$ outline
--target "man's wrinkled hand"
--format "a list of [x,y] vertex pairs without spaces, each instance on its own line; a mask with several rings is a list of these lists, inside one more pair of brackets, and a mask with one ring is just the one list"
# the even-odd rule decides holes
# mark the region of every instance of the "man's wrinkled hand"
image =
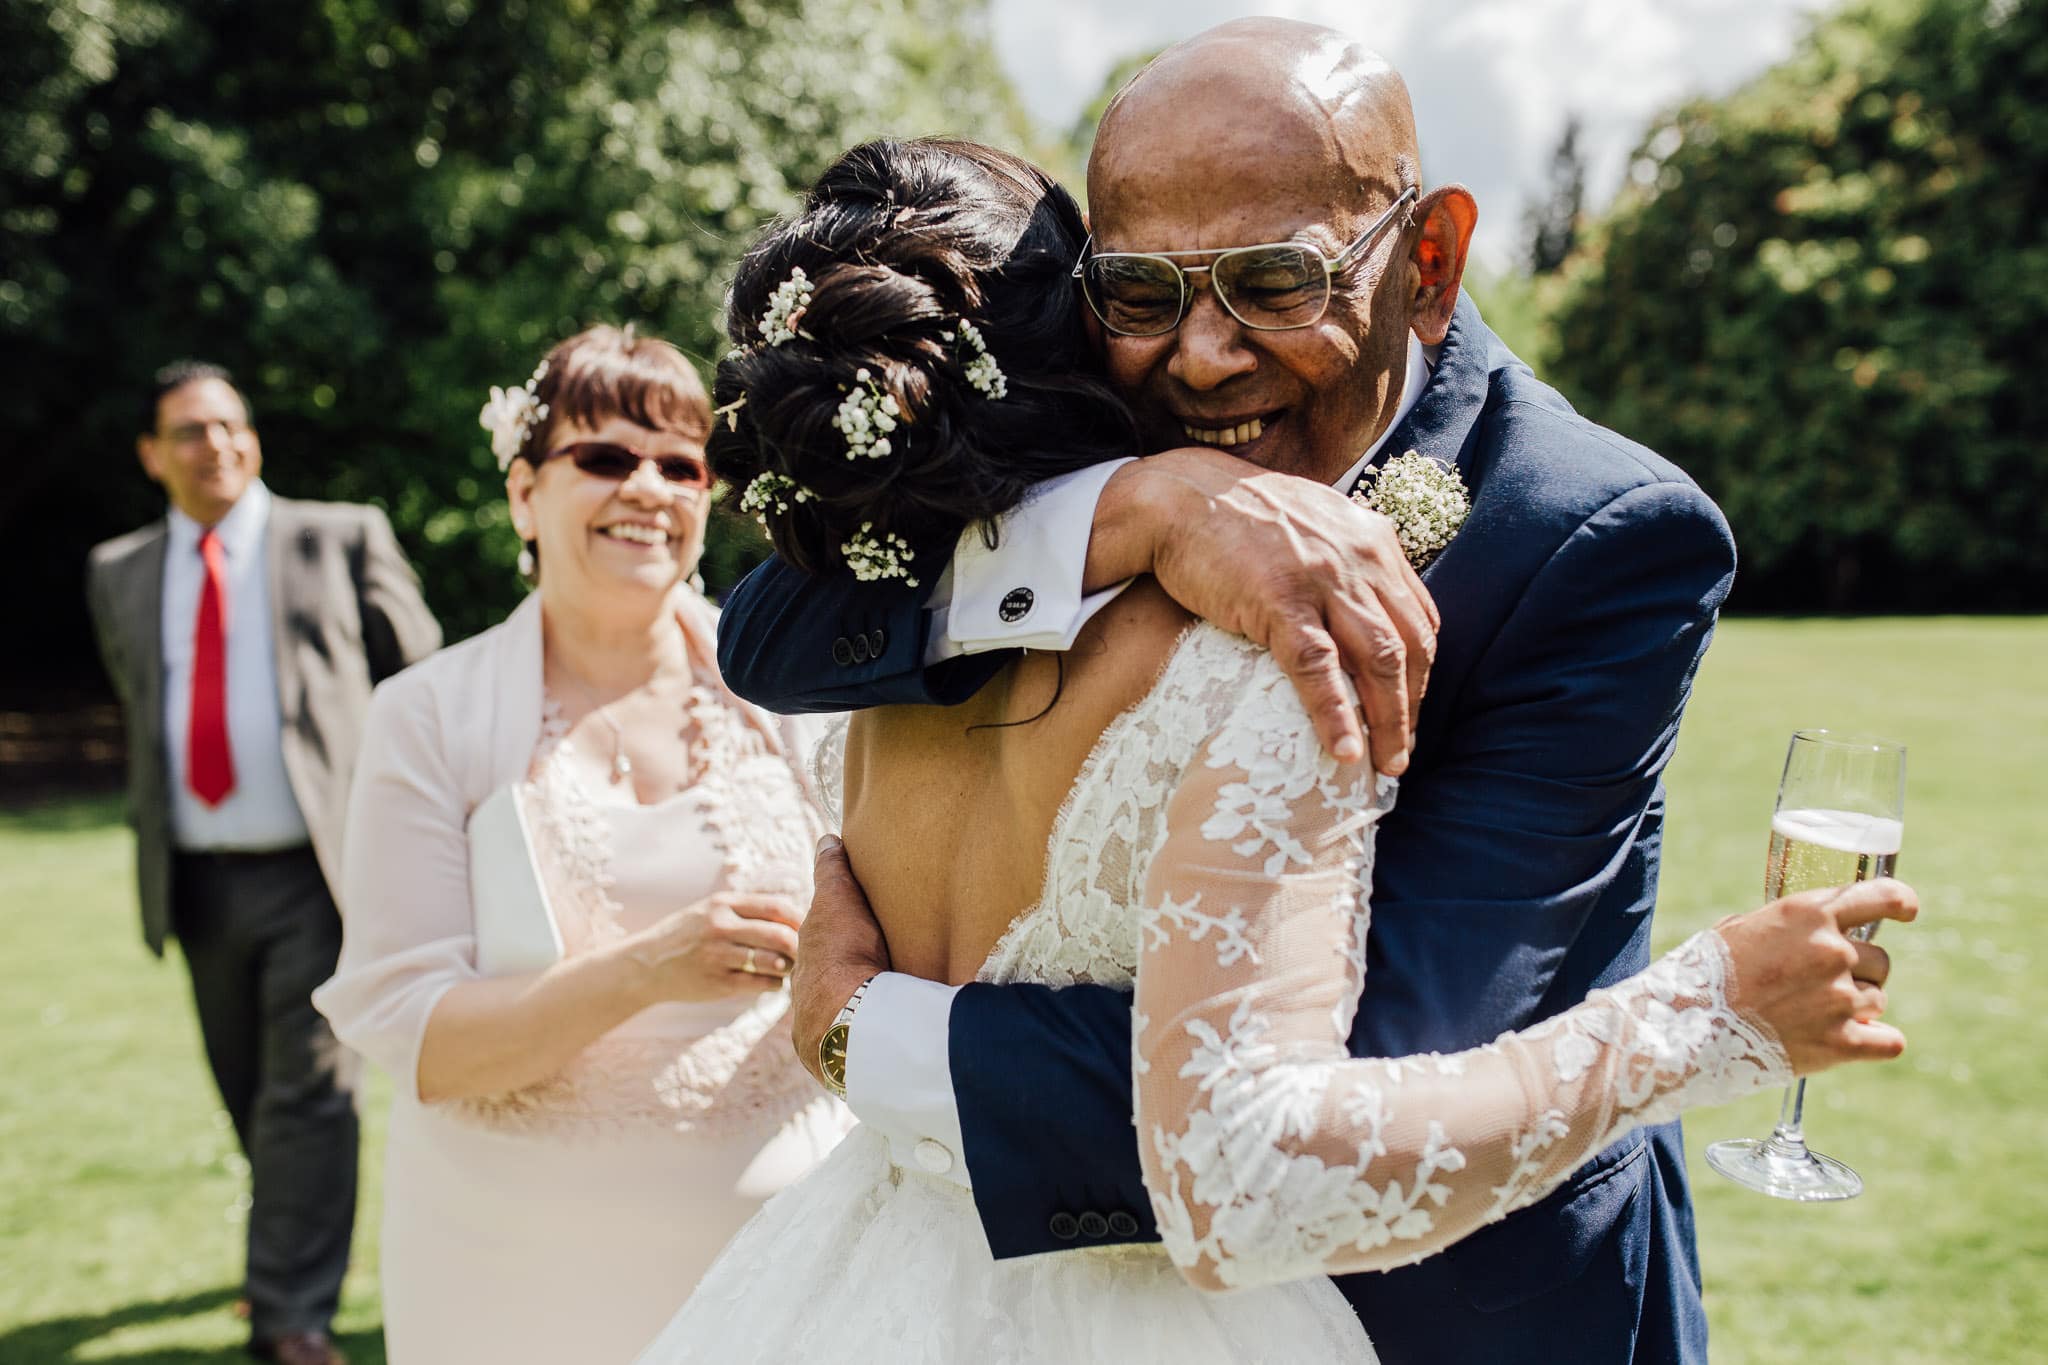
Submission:
[[819,1045],[834,1019],[863,981],[891,967],[886,939],[853,872],[841,840],[829,833],[821,839],[816,850],[814,898],[799,934],[795,965],[791,977],[793,1042],[801,1063],[823,1083],[818,1068]]
[[1152,543],[1151,570],[1166,591],[1185,608],[1268,649],[1299,690],[1325,748],[1343,762],[1363,755],[1355,687],[1375,770],[1395,776],[1406,769],[1441,620],[1434,603],[1401,549],[1393,524],[1328,486],[1254,467],[1212,449],[1167,451],[1128,468],[1148,484],[1140,494],[1157,537]]

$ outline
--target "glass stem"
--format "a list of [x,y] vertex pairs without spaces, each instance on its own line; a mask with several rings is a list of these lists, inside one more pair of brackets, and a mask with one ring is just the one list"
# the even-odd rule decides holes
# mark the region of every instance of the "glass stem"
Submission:
[[1770,1145],[1784,1152],[1805,1153],[1802,1124],[1804,1095],[1807,1082],[1802,1077],[1787,1092],[1781,1108],[1781,1113],[1770,1140]]

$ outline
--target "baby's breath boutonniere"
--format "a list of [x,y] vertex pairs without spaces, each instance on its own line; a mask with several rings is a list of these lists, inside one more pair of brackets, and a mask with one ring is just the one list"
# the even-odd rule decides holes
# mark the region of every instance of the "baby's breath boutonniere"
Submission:
[[1456,468],[1411,449],[1367,474],[1353,495],[1353,500],[1388,517],[1394,524],[1404,555],[1418,571],[1446,547],[1464,523],[1470,509],[1470,498]]

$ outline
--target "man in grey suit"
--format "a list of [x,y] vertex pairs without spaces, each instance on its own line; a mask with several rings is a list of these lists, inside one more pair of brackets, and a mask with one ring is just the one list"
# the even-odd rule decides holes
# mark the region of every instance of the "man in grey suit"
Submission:
[[143,935],[154,953],[175,933],[188,964],[207,1058],[253,1173],[245,1284],[253,1355],[294,1365],[333,1365],[341,1360],[328,1334],[347,1262],[355,1203],[358,1135],[352,1064],[308,999],[335,966],[342,930],[330,887],[339,871],[347,791],[373,684],[439,647],[441,635],[383,513],[374,507],[279,499],[259,479],[262,451],[243,398],[220,367],[185,361],[159,372],[137,455],[170,501],[166,518],[93,548],[87,590],[102,655],[124,708]]

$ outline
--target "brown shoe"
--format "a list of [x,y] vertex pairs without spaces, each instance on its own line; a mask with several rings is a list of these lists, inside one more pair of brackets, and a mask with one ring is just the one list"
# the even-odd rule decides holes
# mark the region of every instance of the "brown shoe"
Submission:
[[250,1341],[249,1353],[259,1359],[275,1362],[279,1365],[347,1365],[346,1358],[336,1349],[330,1336],[324,1331],[313,1330],[288,1334],[264,1341]]

